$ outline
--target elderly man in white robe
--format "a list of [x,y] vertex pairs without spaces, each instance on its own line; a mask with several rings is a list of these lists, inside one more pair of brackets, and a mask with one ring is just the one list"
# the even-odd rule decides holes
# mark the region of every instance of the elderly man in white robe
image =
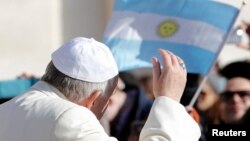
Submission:
[[[118,76],[118,70],[114,59],[108,47],[103,44],[92,39],[80,37],[73,39],[66,43],[52,54],[52,60],[47,67],[46,71],[41,80],[25,93],[16,97],[0,106],[0,140],[3,141],[116,141],[116,138],[108,136],[99,122],[108,105],[110,96],[112,95],[117,84]],[[197,141],[200,136],[200,130],[198,125],[190,116],[179,102],[185,86],[186,80],[186,69],[181,65],[183,62],[180,58],[167,51],[160,49],[159,52],[162,57],[162,69],[157,58],[152,57],[153,69],[153,88],[155,100],[146,123],[140,135],[140,141]]]

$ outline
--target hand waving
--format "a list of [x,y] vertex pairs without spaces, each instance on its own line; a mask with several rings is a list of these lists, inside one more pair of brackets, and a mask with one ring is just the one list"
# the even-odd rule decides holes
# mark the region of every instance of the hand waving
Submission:
[[152,57],[153,69],[153,90],[155,98],[159,97],[160,96],[165,96],[175,100],[179,103],[181,98],[185,87],[187,74],[184,64],[183,60],[179,58],[179,57],[168,51],[159,48],[159,52],[162,58],[162,68],[161,70],[160,64],[156,57]]

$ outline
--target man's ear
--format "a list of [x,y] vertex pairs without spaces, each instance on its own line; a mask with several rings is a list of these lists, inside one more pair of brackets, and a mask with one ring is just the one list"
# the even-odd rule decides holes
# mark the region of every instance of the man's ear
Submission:
[[99,90],[94,92],[85,100],[84,99],[83,106],[84,106],[88,108],[88,109],[92,109],[91,108],[94,104],[97,98],[101,95],[101,91]]

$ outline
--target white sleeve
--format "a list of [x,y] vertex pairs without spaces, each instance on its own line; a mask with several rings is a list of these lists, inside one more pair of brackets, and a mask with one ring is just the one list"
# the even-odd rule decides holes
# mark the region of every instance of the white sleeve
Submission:
[[148,118],[141,132],[140,137],[140,141],[198,141],[201,134],[200,129],[198,125],[186,111],[184,107],[179,103],[169,98],[164,96],[159,96],[161,97],[156,98],[153,105]]
[[58,118],[54,131],[53,135],[54,140],[59,141],[117,141],[117,139],[113,137],[109,137],[104,130],[100,123],[92,112],[85,108],[77,108],[73,108],[66,111]]

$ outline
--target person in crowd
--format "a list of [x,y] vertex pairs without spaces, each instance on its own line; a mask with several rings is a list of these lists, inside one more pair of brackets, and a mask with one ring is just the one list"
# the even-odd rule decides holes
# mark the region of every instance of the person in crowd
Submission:
[[224,124],[240,124],[240,122],[245,115],[249,109],[250,105],[250,72],[249,74],[250,68],[250,64],[249,60],[241,60],[243,61],[239,61],[233,62],[227,65],[219,71],[220,74],[228,79],[227,85],[226,86],[224,92],[221,93],[219,103],[219,110],[221,114],[220,114],[219,118],[221,123]]
[[210,82],[206,82],[197,100],[197,102],[195,106],[198,111],[201,119],[200,123],[205,129],[208,124],[213,124],[217,122],[218,118],[219,111],[217,110],[218,104],[219,95],[210,84]]
[[195,109],[197,109],[200,119],[199,123],[201,127],[202,134],[200,140],[201,141],[205,141],[207,140],[208,130],[208,126],[212,124],[215,124],[219,122],[218,119],[219,112],[218,107],[218,103],[219,95],[212,86],[210,81],[207,81],[204,85],[195,105]]
[[[149,114],[150,110],[152,106],[153,100],[149,99],[146,94],[144,89],[140,86],[127,83],[124,88],[125,89],[117,89],[115,94],[113,95],[112,96],[110,100],[110,104],[107,110],[108,117],[112,117],[108,119],[110,119],[110,134],[115,137],[120,141],[127,141],[132,131],[134,126],[132,127],[131,127],[134,122],[138,122],[145,121],[147,118]],[[139,134],[136,135],[139,137]],[[148,87],[152,87],[152,85]]]
[[222,123],[229,124],[239,124],[245,114],[250,107],[250,80],[246,78],[242,77],[233,77],[235,78],[231,78],[228,82],[225,90],[221,95],[220,102],[221,100],[220,107],[220,119]]
[[[117,85],[118,77],[118,69],[114,59],[108,47],[103,44],[92,39],[80,37],[73,39],[66,43],[52,54],[52,60],[47,67],[46,71],[41,80],[36,83],[28,92],[16,97],[0,106],[0,119],[1,123],[0,132],[0,140],[3,141],[83,141],[116,141],[116,139],[107,135],[104,130],[99,121],[106,109],[109,102],[109,99]],[[153,89],[155,100],[148,118],[140,134],[140,141],[154,141],[158,140],[165,141],[169,141],[173,140],[180,141],[194,141],[199,139],[200,135],[200,130],[197,124],[186,111],[184,107],[179,103],[186,83],[186,70],[181,59],[170,52],[160,49],[159,52],[162,57],[162,69],[157,58],[152,57],[153,69]],[[187,131],[184,127],[190,128]]]

